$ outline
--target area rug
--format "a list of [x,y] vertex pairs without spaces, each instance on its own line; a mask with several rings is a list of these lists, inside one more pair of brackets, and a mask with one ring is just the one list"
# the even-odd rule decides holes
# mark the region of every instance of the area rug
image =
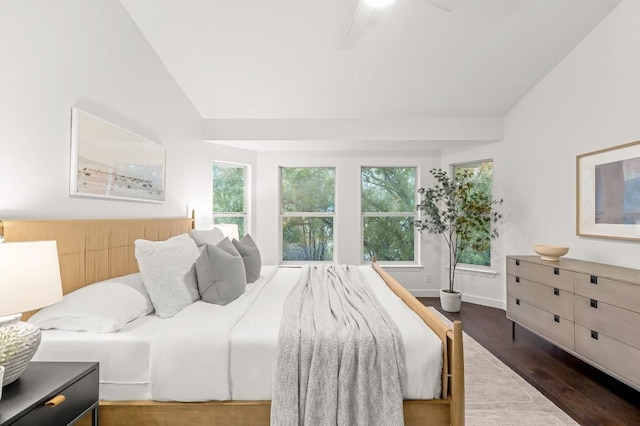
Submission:
[[[542,426],[557,425],[578,425],[574,420],[472,338],[463,332],[465,371],[465,388],[466,424],[479,426],[508,425],[538,425]],[[429,307],[437,316],[450,325],[452,323],[434,308]]]

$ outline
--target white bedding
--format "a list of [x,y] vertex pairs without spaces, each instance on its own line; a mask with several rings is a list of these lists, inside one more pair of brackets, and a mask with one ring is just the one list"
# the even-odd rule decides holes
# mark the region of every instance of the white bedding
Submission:
[[[277,350],[277,341],[283,304],[288,293],[296,283],[301,269],[270,266],[262,268],[260,280],[247,286],[247,291],[238,299],[225,306],[197,302],[184,309],[172,318],[160,319],[153,315],[136,319],[117,333],[93,333],[44,330],[41,346],[33,359],[43,361],[100,361],[100,398],[104,400],[138,400],[153,399],[161,401],[252,400],[271,400],[272,378]],[[394,294],[370,266],[360,266],[364,278],[370,282],[380,302],[397,323],[405,346],[407,379],[404,399],[430,399],[439,397],[441,385],[442,345],[437,336]]]
[[[230,370],[231,378],[231,398],[237,400],[270,400],[277,350],[277,342],[282,309],[287,294],[296,284],[300,268],[281,268],[260,294],[251,310],[239,321],[233,329],[230,336],[231,346]],[[406,371],[407,375],[406,386],[403,395],[405,399],[430,399],[439,398],[441,390],[442,346],[440,340],[407,305],[393,293],[375,271],[369,266],[360,266],[360,271],[365,279],[371,284],[378,300],[396,322],[400,330],[405,348]]]
[[154,315],[148,315],[137,319],[129,323],[121,331],[110,333],[98,333],[52,330],[42,330],[42,342],[32,360],[37,361],[96,361],[100,363],[100,398],[106,400],[140,400],[151,399],[150,374],[149,365],[150,345],[153,338],[161,328],[163,321]]
[[150,364],[153,399],[159,401],[193,401],[226,400],[231,399],[229,383],[229,336],[234,326],[251,307],[259,294],[277,271],[277,267],[262,267],[260,278],[254,284],[248,284],[245,293],[232,302],[224,306],[198,301],[187,307],[171,318],[165,320],[163,332],[156,335],[151,345]]

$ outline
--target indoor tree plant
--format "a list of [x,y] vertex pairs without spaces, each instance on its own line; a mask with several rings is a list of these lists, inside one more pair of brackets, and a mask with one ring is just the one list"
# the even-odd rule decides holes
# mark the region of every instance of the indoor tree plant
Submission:
[[497,205],[501,205],[503,200],[494,200],[488,191],[483,190],[475,176],[474,168],[461,168],[452,179],[445,170],[435,168],[430,171],[436,182],[431,188],[421,188],[417,191],[421,196],[420,202],[415,208],[420,214],[419,219],[415,221],[415,226],[421,231],[442,235],[448,247],[449,262],[448,267],[448,288],[440,290],[441,307],[446,311],[455,312],[460,310],[461,292],[454,290],[456,268],[462,252],[466,249],[477,251],[484,251],[490,248],[491,240],[499,236],[495,225],[502,218],[502,214],[495,209]]

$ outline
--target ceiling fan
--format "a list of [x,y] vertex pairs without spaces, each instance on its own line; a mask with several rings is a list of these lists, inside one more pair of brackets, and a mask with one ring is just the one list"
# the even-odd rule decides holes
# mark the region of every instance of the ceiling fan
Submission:
[[[345,47],[349,45],[362,34],[365,29],[369,28],[373,28],[382,15],[378,11],[383,8],[390,5],[397,0],[357,0],[353,3],[354,7],[351,20],[348,27],[346,38],[341,44]],[[461,4],[463,0],[425,0],[432,5],[446,12],[451,12]]]
[[[445,11],[449,12],[456,8],[463,0],[426,0],[434,6],[439,8]],[[394,0],[362,0],[365,4],[373,8],[382,8],[387,6],[396,1]]]

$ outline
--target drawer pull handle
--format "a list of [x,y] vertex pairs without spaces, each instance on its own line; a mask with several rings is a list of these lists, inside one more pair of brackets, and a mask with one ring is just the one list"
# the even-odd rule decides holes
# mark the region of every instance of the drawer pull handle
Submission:
[[560,275],[560,271],[559,268],[554,268],[554,275]]
[[590,299],[590,305],[592,308],[596,308],[597,310],[598,306],[598,301],[593,299]]
[[560,321],[560,317],[558,315],[554,315],[554,321],[557,323],[561,322]]
[[520,277],[515,277],[515,281],[516,283],[520,283]]
[[520,299],[516,299],[516,305],[520,305]]
[[591,275],[590,278],[590,283],[592,284],[596,284],[597,286],[598,282],[598,277],[594,275]]
[[591,338],[596,339],[594,340],[598,340],[598,332],[596,331],[591,330]]
[[520,260],[516,259],[515,261],[515,265],[518,266],[520,265]]
[[63,403],[66,399],[65,395],[60,394],[51,399],[45,403],[45,406],[52,408],[53,408]]
[[554,295],[559,296],[560,292],[561,291],[557,288],[554,288],[553,291],[554,291]]

